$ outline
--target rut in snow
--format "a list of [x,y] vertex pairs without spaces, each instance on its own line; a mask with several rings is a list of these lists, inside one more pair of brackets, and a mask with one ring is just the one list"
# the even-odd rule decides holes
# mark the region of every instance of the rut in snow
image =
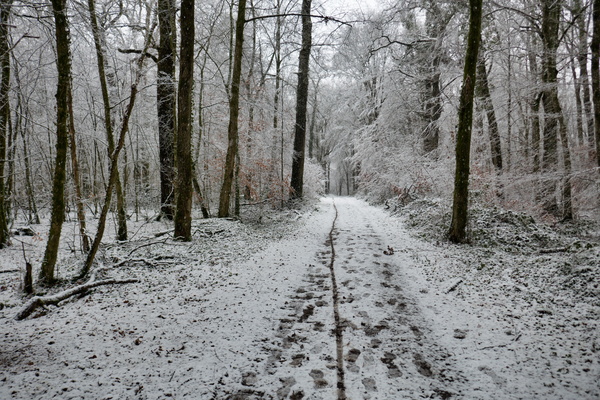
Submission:
[[339,310],[339,297],[334,265],[335,263],[335,251],[333,235],[338,215],[338,211],[334,201],[333,206],[335,211],[335,215],[327,242],[331,248],[331,258],[329,266],[332,284],[333,313],[334,313],[336,345],[337,369],[337,378],[338,400],[345,400],[346,398],[345,375],[343,357],[343,328],[340,317]]

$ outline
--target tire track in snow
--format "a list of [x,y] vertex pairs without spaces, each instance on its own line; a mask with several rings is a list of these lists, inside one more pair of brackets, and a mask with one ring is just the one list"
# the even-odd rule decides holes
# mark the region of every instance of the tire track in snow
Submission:
[[335,211],[335,215],[328,238],[328,243],[331,248],[331,258],[329,266],[332,285],[332,291],[333,309],[335,325],[336,350],[337,366],[337,386],[338,400],[345,400],[346,398],[345,375],[343,357],[343,327],[341,321],[339,310],[339,295],[335,271],[335,259],[336,255],[335,250],[333,234],[335,229],[335,224],[338,217],[338,211],[334,200],[333,205]]

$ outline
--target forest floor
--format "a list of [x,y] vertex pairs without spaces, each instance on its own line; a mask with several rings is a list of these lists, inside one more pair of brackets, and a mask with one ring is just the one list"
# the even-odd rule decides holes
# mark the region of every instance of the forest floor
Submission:
[[[173,242],[167,222],[132,222],[130,241],[106,245],[98,259],[106,268],[100,277],[138,278],[140,282],[100,287],[40,311],[20,322],[13,318],[28,299],[20,294],[21,273],[0,273],[0,399],[429,399],[599,399],[600,393],[600,230],[597,224],[546,226],[520,214],[494,209],[473,209],[469,245],[454,246],[442,239],[448,216],[446,204],[422,199],[392,212],[352,198],[326,198],[299,211],[273,212],[267,209],[241,222],[212,219],[195,221],[193,243]],[[23,250],[34,266],[39,266],[45,243],[43,234],[15,237],[11,248],[0,251],[0,270],[22,269]],[[75,224],[67,224],[58,274],[62,279],[75,275],[83,260],[76,250]],[[70,286],[65,279],[55,292]]]

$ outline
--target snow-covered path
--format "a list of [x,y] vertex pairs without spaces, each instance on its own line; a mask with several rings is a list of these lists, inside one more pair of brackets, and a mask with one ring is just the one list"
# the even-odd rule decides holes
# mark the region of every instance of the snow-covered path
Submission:
[[[412,242],[407,233],[397,228],[383,211],[350,197],[323,200],[327,211],[319,215],[291,240],[279,243],[241,267],[234,283],[205,297],[205,308],[221,308],[220,316],[207,322],[206,345],[201,352],[208,356],[204,359],[206,386],[214,391],[205,393],[216,398],[275,398],[348,399],[445,398],[461,390],[456,384],[464,380],[457,368],[447,361],[448,352],[429,338],[429,327],[414,299],[405,291],[406,279],[401,271],[403,267],[413,267],[415,263],[407,249]],[[337,291],[338,327],[335,318],[334,287]]]
[[[219,263],[190,254],[188,263],[153,267],[133,266],[114,273],[141,278],[140,284],[98,289],[89,296],[68,303],[41,317],[15,323],[4,309],[0,327],[0,399],[340,399],[537,399],[596,399],[597,393],[598,362],[595,358],[574,388],[573,379],[563,383],[556,379],[547,356],[557,337],[533,335],[528,339],[542,350],[528,352],[516,334],[507,332],[505,315],[496,314],[498,309],[458,299],[450,289],[453,282],[433,281],[423,268],[433,262],[442,263],[453,254],[448,248],[438,248],[410,236],[399,221],[378,208],[352,198],[323,199],[317,210],[291,226],[294,230],[245,260],[223,256]],[[252,238],[228,237],[239,248],[250,247]],[[180,257],[186,254],[186,244],[168,248]],[[143,247],[150,258],[152,247]],[[214,243],[226,247],[223,240]]]

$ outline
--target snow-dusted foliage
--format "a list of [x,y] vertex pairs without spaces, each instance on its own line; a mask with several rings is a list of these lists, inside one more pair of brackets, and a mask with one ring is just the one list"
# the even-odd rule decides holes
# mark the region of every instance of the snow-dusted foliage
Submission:
[[313,159],[306,159],[304,167],[304,185],[303,189],[304,197],[311,199],[315,199],[325,195],[325,186],[326,180],[325,173],[321,165],[320,165]]
[[[371,13],[367,22],[340,29],[337,38],[339,43],[331,58],[330,73],[335,76],[325,90],[334,92],[336,106],[325,109],[330,121],[323,136],[336,144],[328,154],[331,167],[330,192],[343,194],[356,192],[376,202],[410,191],[450,198],[454,176],[456,114],[464,54],[467,14],[464,3],[448,1],[422,2],[406,0],[393,4],[385,11]],[[531,23],[526,15],[541,15],[540,5],[531,3],[513,9],[484,5],[489,8],[483,24],[481,59],[487,73],[489,96],[483,94],[479,80],[477,84],[471,155],[471,193],[476,200],[559,220],[571,203],[575,217],[585,218],[598,214],[597,193],[593,128],[589,99],[589,80],[584,83],[574,50],[581,31],[573,31],[567,14],[579,15],[577,9],[565,11],[559,24],[569,35],[563,37],[559,50],[572,56],[557,59],[560,70],[558,88],[563,133],[557,132],[556,165],[543,167],[544,156],[553,157],[544,146],[544,132],[551,114],[545,113],[540,100],[543,46],[538,29],[522,29]],[[503,163],[501,167],[492,162],[492,129],[498,132]],[[556,203],[555,212],[550,212],[542,204]],[[543,191],[544,182],[550,182],[555,190]],[[591,16],[581,14],[584,21]]]
[[[331,193],[358,193],[373,201],[380,202],[403,193],[448,195],[451,188],[453,140],[452,127],[455,117],[450,106],[447,110],[441,109],[439,119],[434,123],[440,132],[439,147],[433,154],[423,152],[423,135],[431,124],[423,119],[423,74],[424,49],[418,45],[419,29],[425,29],[417,25],[411,27],[417,31],[407,31],[402,22],[393,20],[384,14],[373,15],[369,23],[345,29],[340,35],[341,44],[333,58],[336,81],[330,88],[337,94],[336,100],[338,107],[331,110],[327,136],[334,139],[337,147],[329,154],[335,173],[331,178]],[[398,36],[407,37],[406,42],[396,42],[390,38]],[[449,78],[447,66],[439,71]],[[451,81],[447,90],[451,93],[453,86]]]

